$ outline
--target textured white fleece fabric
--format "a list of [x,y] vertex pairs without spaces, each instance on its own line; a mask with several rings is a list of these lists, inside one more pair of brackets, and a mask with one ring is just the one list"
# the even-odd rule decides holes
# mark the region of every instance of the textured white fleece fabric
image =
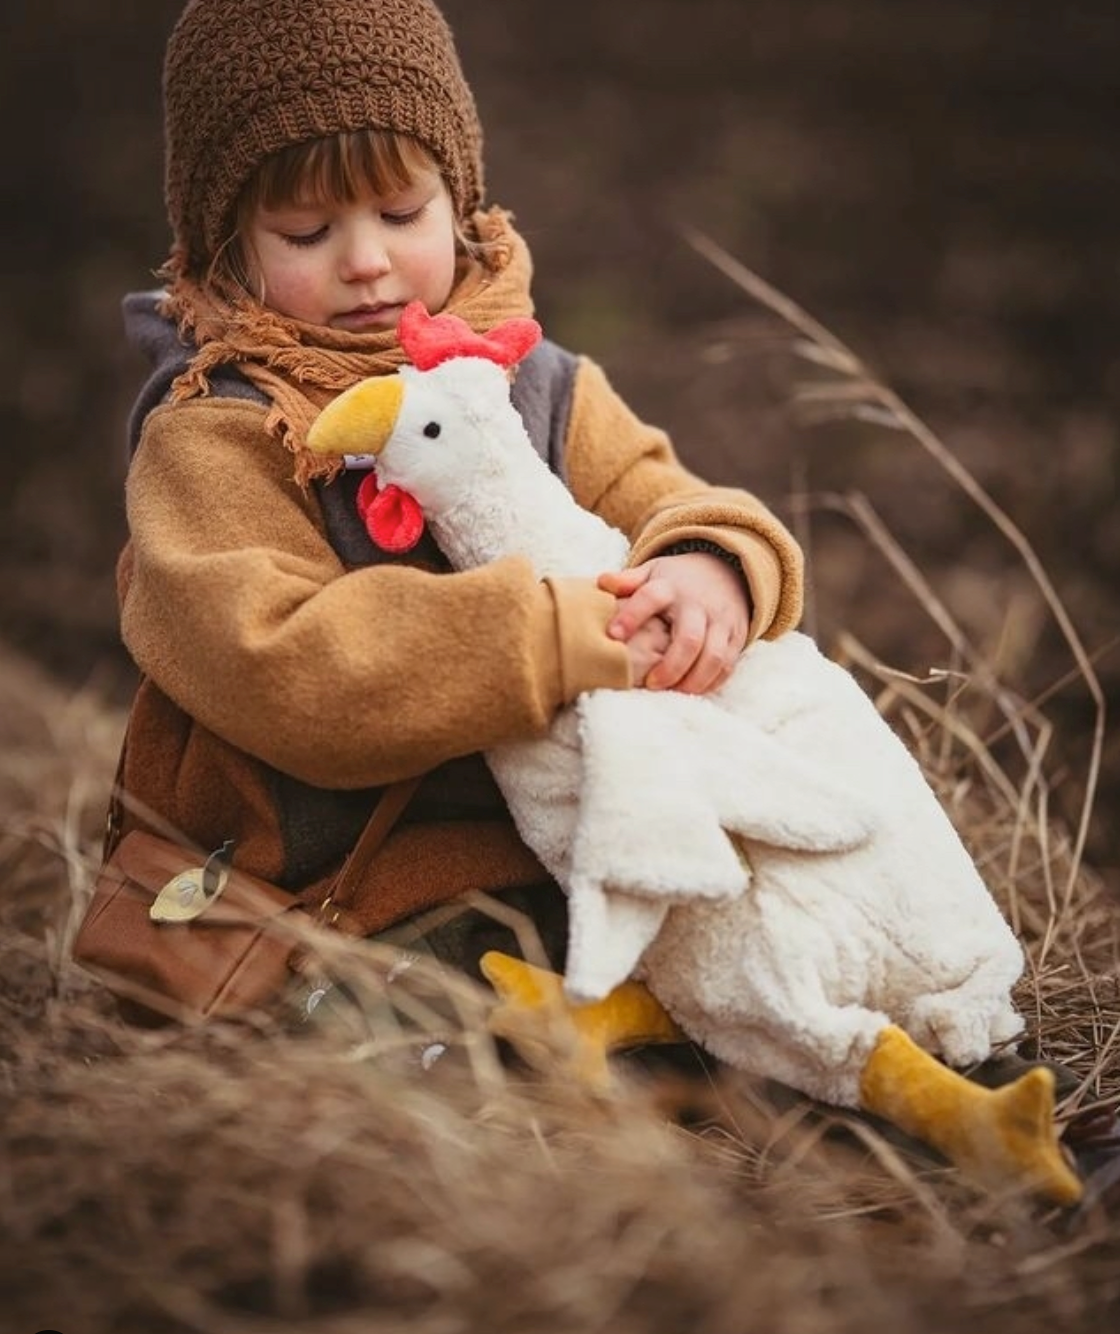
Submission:
[[[502,747],[487,756],[525,841],[570,896],[571,934],[565,986],[576,999],[596,998],[636,971],[687,1033],[725,1061],[841,1105],[856,1105],[860,1072],[882,1026],[892,1021],[955,1065],[979,1060],[1022,1028],[1009,993],[1022,968],[1022,952],[918,765],[849,673],[825,658],[804,634],[752,644],[723,688],[707,697],[638,690],[590,692],[561,714],[547,739]],[[579,506],[531,447],[499,367],[479,358],[458,358],[425,372],[404,368],[405,394],[394,432],[376,462],[381,485],[398,484],[421,503],[436,540],[457,569],[511,554],[527,555],[542,576],[592,575],[624,565],[624,537]],[[436,441],[423,432],[434,419],[442,428]]]

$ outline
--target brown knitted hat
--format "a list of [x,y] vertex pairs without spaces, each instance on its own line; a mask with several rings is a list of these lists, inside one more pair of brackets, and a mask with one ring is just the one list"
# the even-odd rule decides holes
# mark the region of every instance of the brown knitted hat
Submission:
[[458,217],[466,218],[480,205],[483,189],[482,136],[474,100],[463,74],[447,22],[430,0],[189,0],[168,41],[164,70],[166,172],[165,197],[179,259],[188,272],[202,273],[228,233],[230,213],[241,189],[265,155],[305,140],[370,126],[412,135],[430,151],[448,183]]

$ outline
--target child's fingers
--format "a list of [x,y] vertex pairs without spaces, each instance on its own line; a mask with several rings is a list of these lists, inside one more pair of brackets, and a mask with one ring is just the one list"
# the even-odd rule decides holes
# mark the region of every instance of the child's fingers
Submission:
[[703,649],[687,673],[677,683],[674,689],[689,694],[707,694],[719,687],[729,676],[737,659],[730,637],[713,629],[709,634]]
[[627,640],[640,628],[653,618],[662,616],[672,605],[672,593],[659,580],[642,584],[631,596],[621,595],[618,610],[607,626],[608,634],[615,639]]
[[605,572],[599,575],[597,582],[599,588],[612,594],[617,597],[626,597],[631,595],[649,579],[650,572],[648,567],[637,567],[632,569]]
[[671,641],[660,662],[647,677],[646,685],[653,689],[676,689],[693,669],[704,650],[707,638],[707,618],[698,607],[690,607],[682,610],[671,626]]
[[688,694],[707,694],[721,686],[734,668],[739,652],[734,634],[724,625],[707,620],[701,616],[697,629],[699,640],[688,626],[683,634],[674,625],[672,643],[659,664],[651,671],[645,683],[649,689],[671,689]]

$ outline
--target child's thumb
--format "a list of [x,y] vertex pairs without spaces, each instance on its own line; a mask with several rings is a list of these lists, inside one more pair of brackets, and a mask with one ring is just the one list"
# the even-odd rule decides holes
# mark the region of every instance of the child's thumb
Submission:
[[630,596],[648,580],[649,574],[648,568],[636,567],[628,570],[604,572],[598,576],[597,587],[616,596]]

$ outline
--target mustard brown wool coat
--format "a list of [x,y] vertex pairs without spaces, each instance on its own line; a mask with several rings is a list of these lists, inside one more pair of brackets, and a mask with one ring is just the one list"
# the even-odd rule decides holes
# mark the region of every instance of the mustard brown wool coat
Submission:
[[[204,848],[237,839],[237,865],[297,891],[327,880],[351,846],[383,785],[411,775],[426,775],[408,812],[372,865],[363,894],[363,923],[370,932],[472,889],[499,890],[548,878],[519,837],[478,752],[507,740],[543,735],[558,709],[586,690],[629,685],[625,651],[604,633],[615,601],[585,580],[537,580],[527,559],[507,559],[473,572],[454,573],[430,541],[401,559],[376,550],[354,519],[352,475],[302,488],[293,481],[292,457],[265,426],[270,403],[233,369],[214,375],[210,395],[170,404],[165,391],[192,354],[157,310],[157,294],[143,294],[125,303],[131,335],[156,363],[133,417],[134,450],[126,490],[130,539],[118,567],[122,634],[143,677],[132,710],[124,775],[127,823],[178,829]],[[760,500],[741,490],[708,487],[679,463],[665,434],[636,419],[595,364],[545,343],[520,372],[514,393],[535,445],[581,503],[627,533],[639,562],[702,530],[739,558],[753,599],[752,637],[776,637],[800,616],[803,568],[795,541]]]

